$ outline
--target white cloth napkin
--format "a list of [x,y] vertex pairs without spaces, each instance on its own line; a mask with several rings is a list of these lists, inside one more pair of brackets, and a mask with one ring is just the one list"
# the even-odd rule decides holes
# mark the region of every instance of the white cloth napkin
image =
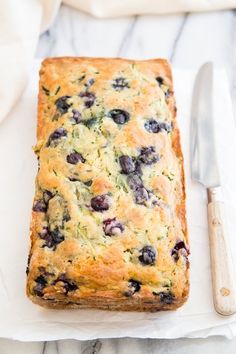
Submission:
[[[37,160],[30,147],[36,143],[36,117],[39,63],[33,67],[30,71],[30,82],[26,90],[12,111],[8,119],[4,121],[0,129],[0,164],[2,173],[0,175],[0,288],[0,337],[4,337],[26,341],[64,339],[71,338],[83,340],[102,337],[107,338],[127,336],[134,337],[153,338],[204,337],[212,335],[224,335],[230,338],[236,335],[236,316],[222,317],[216,314],[213,307],[212,300],[206,210],[206,194],[204,188],[197,184],[192,182],[190,178],[189,151],[189,133],[190,111],[192,89],[195,73],[181,70],[174,70],[174,80],[177,98],[178,116],[181,131],[185,162],[187,189],[187,210],[191,250],[191,286],[190,297],[186,305],[175,312],[161,313],[129,313],[88,310],[47,310],[33,304],[25,296],[25,271],[29,242],[29,225],[34,189],[34,180],[37,170]],[[216,137],[222,180],[224,191],[227,217],[233,255],[236,263],[236,224],[235,220],[236,176],[235,155],[236,147],[235,130],[228,86],[224,72],[220,71],[216,73],[215,87],[216,91],[215,108]]]
[[209,11],[233,8],[236,6],[236,0],[85,0],[63,0],[63,2],[74,7],[87,12],[98,17],[112,17],[132,15],[143,14],[160,14],[177,13],[186,12]]
[[[5,118],[19,98],[27,82],[29,72],[28,69],[32,62],[34,55],[38,39],[40,33],[46,30],[53,22],[62,0],[9,0],[5,1],[0,1],[0,98],[0,122]],[[236,8],[236,0],[64,0],[63,2],[69,5],[98,17],[109,17],[122,16],[134,14],[158,14],[178,12],[201,11],[205,11],[230,8]]]

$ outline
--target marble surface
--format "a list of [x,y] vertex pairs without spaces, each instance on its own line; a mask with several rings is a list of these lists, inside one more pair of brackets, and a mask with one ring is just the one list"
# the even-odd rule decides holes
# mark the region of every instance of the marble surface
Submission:
[[[105,56],[137,58],[167,57],[175,67],[188,68],[198,68],[204,61],[213,60],[217,65],[226,67],[228,75],[235,115],[236,116],[236,24],[236,11],[226,11],[203,14],[194,14],[163,16],[136,16],[124,18],[102,20],[93,18],[68,7],[62,6],[53,26],[40,37],[36,57],[71,55],[86,56]],[[121,339],[98,340],[81,342],[72,340],[67,340],[51,342],[43,342],[25,343],[3,339],[0,339],[0,354],[95,354],[99,353],[104,354],[127,353],[134,354],[148,353],[152,354],[171,353],[179,354],[186,353],[196,354],[205,351],[209,354],[226,352],[230,354],[236,353],[236,338],[230,341],[221,337],[211,337],[207,339],[183,339],[169,340],[131,339],[127,338]]]

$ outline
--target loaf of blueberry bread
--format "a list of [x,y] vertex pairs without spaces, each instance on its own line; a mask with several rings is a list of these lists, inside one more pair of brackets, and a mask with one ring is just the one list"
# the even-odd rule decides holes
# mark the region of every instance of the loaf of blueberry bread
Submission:
[[27,269],[27,294],[34,303],[50,308],[94,308],[116,310],[151,311],[176,309],[187,300],[189,288],[189,252],[185,208],[185,193],[183,163],[173,90],[171,70],[167,61],[159,59],[141,61],[120,59],[86,58],[65,58],[48,58],[42,63],[40,74],[38,109],[37,143],[35,150],[39,163],[31,225],[31,245]]

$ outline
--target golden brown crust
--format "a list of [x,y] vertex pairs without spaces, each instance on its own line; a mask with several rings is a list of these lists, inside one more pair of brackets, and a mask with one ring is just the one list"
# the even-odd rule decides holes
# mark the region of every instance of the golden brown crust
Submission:
[[[182,155],[179,132],[176,121],[176,112],[171,70],[168,62],[162,58],[143,61],[120,59],[90,58],[65,58],[48,58],[42,63],[39,82],[37,143],[35,151],[39,158],[40,167],[36,181],[36,190],[31,225],[31,248],[28,267],[27,294],[33,302],[47,308],[85,308],[90,307],[115,310],[143,311],[173,310],[182,305],[188,297],[189,285],[188,239],[185,206],[185,186]],[[104,195],[109,199],[107,210],[95,211],[90,205],[92,197]],[[112,109],[121,109],[129,114],[129,119],[121,124],[114,121],[110,113]],[[121,172],[120,156],[128,156],[135,164],[135,171]],[[154,118],[161,128],[154,132],[148,131],[144,125]],[[132,187],[129,179],[134,176],[142,181],[141,187]],[[68,155],[75,153],[68,161]]]
[[29,296],[32,302],[45,308],[58,309],[78,309],[94,308],[104,310],[127,311],[133,311],[142,312],[146,311],[151,312],[164,311],[175,310],[184,304],[189,296],[186,296],[177,301],[176,301],[171,304],[163,304],[156,301],[150,300],[150,298],[138,300],[139,299],[131,300],[119,301],[112,299],[103,299],[99,298],[87,299],[81,299],[76,302],[66,302],[64,301],[60,303],[59,301],[55,302],[41,299],[34,296]]

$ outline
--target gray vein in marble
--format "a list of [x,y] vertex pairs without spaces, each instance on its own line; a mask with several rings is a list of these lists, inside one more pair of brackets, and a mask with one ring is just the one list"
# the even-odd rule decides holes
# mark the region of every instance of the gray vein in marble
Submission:
[[43,342],[42,353],[40,354],[45,354],[46,346],[47,346],[47,342],[45,342],[47,341]]
[[97,354],[101,351],[102,347],[102,343],[98,338],[97,340],[91,341],[86,342],[87,345],[85,349],[83,349],[81,354]]
[[[167,354],[181,354],[185,353],[198,354],[205,352],[208,354],[219,354],[223,353],[232,354],[236,354],[236,338],[229,340],[223,337],[211,337],[203,339],[191,339],[183,338],[170,340],[152,339],[134,339],[130,338],[110,339],[104,339],[100,340],[102,343],[102,348],[99,354]],[[37,354],[42,353],[41,348],[41,342],[22,342],[3,339],[0,339],[0,354]],[[81,343],[87,347],[92,341],[85,341],[64,340],[59,342],[66,344],[60,354],[81,354],[84,352],[80,348]],[[59,354],[53,342],[48,342],[50,349],[46,351],[49,354]],[[85,354],[91,354],[94,352],[91,351]]]
[[[68,17],[70,24],[70,33],[69,40],[71,47],[72,50],[74,55],[77,55],[78,49],[77,51],[76,44],[76,40],[75,36],[76,30],[75,26],[74,26],[76,22],[74,16],[75,15],[77,11],[76,11],[73,9],[68,9]],[[64,9],[64,13],[67,9],[67,7],[63,6],[62,9],[62,14]]]
[[56,353],[59,354],[59,347],[58,342],[57,340],[55,344],[56,346]]
[[185,26],[188,19],[189,13],[185,14],[181,23],[178,31],[175,38],[173,45],[172,44],[172,49],[169,60],[170,60],[171,63],[173,63],[175,54],[176,52],[177,47],[179,42]]
[[[42,57],[51,56],[53,49],[53,48],[55,44],[55,38],[53,34],[54,30],[54,26],[52,29],[53,30],[48,30],[40,37],[42,49],[40,47],[38,50],[39,57]],[[44,45],[45,42],[45,47]]]
[[44,345],[43,350],[42,354],[59,354],[58,341],[48,341],[46,342],[45,343],[45,347]]
[[126,54],[125,53],[128,44],[132,39],[132,35],[134,31],[135,27],[137,24],[139,16],[135,15],[128,29],[125,34],[118,50],[117,55],[119,57]]

